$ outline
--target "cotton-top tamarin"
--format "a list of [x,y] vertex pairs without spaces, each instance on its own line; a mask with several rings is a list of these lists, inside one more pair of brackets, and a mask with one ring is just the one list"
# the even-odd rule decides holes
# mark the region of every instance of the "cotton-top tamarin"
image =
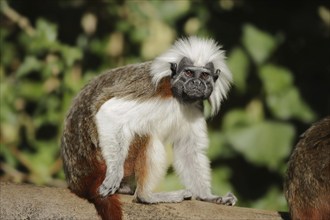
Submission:
[[[74,100],[66,118],[62,139],[62,154],[65,172],[69,188],[79,196],[87,199],[94,204],[100,216],[104,219],[121,219],[122,214],[120,202],[117,193],[133,193],[136,202],[151,204],[156,203],[179,202],[192,197],[200,200],[233,206],[237,200],[235,196],[230,193],[223,197],[211,194],[211,183],[210,164],[205,152],[208,146],[208,139],[206,122],[203,116],[203,100],[209,100],[213,115],[219,111],[220,105],[229,90],[232,77],[224,60],[224,52],[214,40],[191,37],[177,40],[171,48],[153,61],[116,68],[100,75],[86,85]],[[173,144],[174,160],[174,167],[186,189],[172,192],[153,193],[153,189],[166,173],[166,158],[164,146],[167,142]]]

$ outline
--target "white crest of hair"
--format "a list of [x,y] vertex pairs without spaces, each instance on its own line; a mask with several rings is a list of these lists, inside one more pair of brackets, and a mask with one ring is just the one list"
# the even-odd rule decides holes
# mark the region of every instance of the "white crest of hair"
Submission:
[[174,63],[178,64],[183,57],[187,57],[193,62],[195,66],[204,67],[207,63],[212,62],[216,71],[218,68],[221,72],[219,77],[217,81],[215,82],[214,89],[209,99],[209,101],[212,107],[212,115],[215,115],[219,111],[221,102],[227,95],[232,80],[232,76],[225,62],[225,55],[223,50],[221,50],[221,46],[219,45],[212,39],[199,38],[195,36],[187,38],[182,38],[176,41],[172,47],[166,52],[155,59],[152,64],[151,68],[151,72],[153,83],[158,84],[162,78],[166,77],[171,75],[170,63]]

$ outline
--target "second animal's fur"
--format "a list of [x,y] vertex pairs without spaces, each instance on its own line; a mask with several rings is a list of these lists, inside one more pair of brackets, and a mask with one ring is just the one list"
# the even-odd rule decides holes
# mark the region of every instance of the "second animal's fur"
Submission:
[[[208,99],[212,107],[212,113],[216,114],[219,110],[221,102],[226,96],[231,80],[231,75],[224,61],[224,53],[213,40],[192,38],[178,40],[172,48],[152,62],[131,65],[111,70],[101,75],[86,85],[74,100],[65,122],[62,140],[62,154],[65,172],[69,188],[76,194],[93,202],[103,219],[121,219],[121,213],[120,202],[116,193],[134,193],[136,201],[144,203],[177,202],[193,197],[200,200],[230,205],[235,205],[236,197],[230,193],[223,197],[211,194],[211,178],[209,161],[205,152],[208,146],[208,140],[206,123],[203,114],[203,100]],[[174,160],[174,168],[187,189],[173,192],[155,193],[152,191],[166,173],[166,156],[164,146],[168,142],[173,144]]]
[[292,220],[326,220],[330,219],[330,115],[314,124],[305,132],[301,136],[290,158],[288,165],[288,169],[285,178],[284,186],[285,196],[288,202],[288,203]]

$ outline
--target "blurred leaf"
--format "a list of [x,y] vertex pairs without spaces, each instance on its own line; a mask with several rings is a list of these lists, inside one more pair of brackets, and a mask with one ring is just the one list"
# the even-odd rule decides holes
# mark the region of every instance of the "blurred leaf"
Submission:
[[[144,59],[152,59],[170,47],[175,37],[175,33],[171,27],[166,23],[158,20],[153,20],[155,21],[150,21],[148,24],[150,30],[152,30],[150,34],[145,40],[142,45],[141,52],[142,55]],[[157,45],[157,47],[154,46]]]
[[13,81],[12,79],[8,77],[8,78],[3,76],[2,71],[0,74],[0,107],[1,105],[0,112],[0,119],[1,123],[6,122],[10,123],[14,125],[17,120],[17,116],[15,110],[15,106],[17,109],[17,95],[15,86],[13,85]]
[[278,118],[282,119],[286,119],[295,118],[307,123],[310,122],[314,121],[316,117],[316,115],[311,109],[302,99],[298,91],[295,87],[292,87],[284,92],[277,94],[272,95],[268,95],[266,99],[267,103],[267,104],[274,115]]
[[261,64],[265,62],[270,56],[276,48],[278,44],[278,39],[277,39],[266,32],[262,31],[258,29],[254,26],[249,24],[247,24],[243,26],[243,35],[242,40],[244,47],[245,47],[252,58],[257,64]]
[[233,75],[233,79],[235,87],[241,92],[245,92],[246,88],[246,80],[248,75],[249,67],[249,61],[247,56],[243,50],[241,48],[237,47],[238,48],[233,49],[230,54],[227,61],[229,68],[231,71]]
[[2,122],[0,126],[1,136],[1,142],[5,144],[12,143],[13,143],[17,144],[17,140],[19,140],[19,129],[16,124],[11,124],[3,122]]
[[55,42],[57,38],[57,26],[54,24],[45,20],[46,19],[39,18],[36,23],[36,26],[37,36],[41,42],[45,42],[49,43],[51,42]]
[[234,109],[232,110],[226,114],[223,120],[223,124],[222,127],[224,131],[231,130],[229,129],[236,128],[245,127],[254,123],[244,110],[240,109]]
[[293,84],[293,74],[287,69],[273,65],[265,65],[260,68],[259,74],[265,89],[267,97],[266,98],[266,102],[271,111],[277,118],[284,119],[296,118],[305,122],[310,122],[315,120],[315,114],[303,100],[300,95],[298,90]]
[[98,55],[104,55],[105,49],[107,45],[108,41],[107,42],[107,38],[102,40],[98,39],[95,39],[91,40],[89,47],[90,51]]
[[17,158],[15,158],[15,156],[10,152],[9,147],[10,146],[0,143],[0,155],[4,158],[5,162],[12,166],[13,167],[15,167],[18,163]]
[[61,122],[61,116],[58,112],[62,103],[61,102],[57,97],[53,96],[47,96],[42,98],[39,103],[39,107],[37,113],[36,111],[37,116],[34,117],[34,124],[39,127],[44,124],[57,124],[60,120]]
[[28,35],[24,32],[20,33],[19,37],[19,41],[20,43],[26,50],[30,55],[36,55],[34,54],[40,55],[44,53],[46,51],[51,51],[52,52],[57,51],[60,44],[57,40],[57,26],[54,24],[45,20],[46,19],[39,18],[36,22],[36,34],[32,36]]
[[[74,68],[67,69],[64,74],[64,80],[63,80],[66,87],[67,88],[72,91],[77,92],[81,89],[84,82],[82,80],[81,73],[82,75],[81,70],[82,69],[73,67]],[[96,76],[94,75],[93,75],[94,77]]]
[[281,93],[292,87],[293,81],[293,75],[288,69],[273,65],[269,64],[261,67],[259,71],[259,75],[262,81],[264,87],[267,93],[268,94],[272,94]]
[[21,77],[26,75],[32,72],[33,71],[38,71],[40,70],[42,66],[42,62],[37,59],[36,57],[32,56],[27,56],[24,60],[22,64],[18,69],[17,72],[17,77]]
[[251,204],[251,208],[262,209],[276,210],[283,211],[288,211],[287,204],[283,192],[275,186],[271,186],[273,187],[270,187],[267,193],[263,197],[256,201]]
[[45,79],[49,79],[49,77],[57,76],[64,71],[64,60],[59,58],[58,56],[50,53],[50,54],[47,55],[45,65],[44,65],[42,70],[42,74]]
[[190,4],[190,2],[188,1],[152,1],[152,3],[156,6],[155,11],[158,14],[168,22],[172,22],[176,20],[178,17],[182,16],[185,12],[189,10]]
[[233,148],[239,152],[250,162],[257,165],[266,166],[272,170],[276,170],[286,157],[289,153],[291,148],[293,139],[295,134],[295,130],[290,124],[268,121],[263,121],[244,128],[240,128],[232,129],[226,132],[229,141]]
[[36,101],[40,99],[44,94],[43,88],[42,84],[38,83],[39,82],[34,82],[26,80],[22,80],[19,84],[18,92],[21,97],[27,98],[27,99]]
[[[38,149],[36,153],[32,154],[26,154],[27,157],[31,163],[32,173],[32,177],[31,177],[33,181],[34,182],[38,184],[43,184],[48,182],[51,178],[50,170],[55,161],[54,149],[56,149],[57,148],[53,145],[56,143],[42,142],[38,141],[37,148]],[[52,145],[54,146],[49,146]]]
[[263,107],[261,101],[257,99],[250,101],[245,110],[239,109],[234,109],[230,111],[226,114],[224,118],[222,127],[224,131],[227,131],[233,129],[239,128],[243,128],[263,121],[264,115],[263,111]]
[[63,44],[60,48],[61,51],[63,55],[63,58],[67,66],[69,66],[69,67],[73,65],[75,61],[82,59],[82,51],[80,49],[64,45]]
[[0,61],[1,59],[0,65],[3,66],[10,65],[18,56],[17,57],[17,52],[14,44],[11,43],[7,41],[5,41],[6,36],[7,38],[8,32],[6,29],[1,29],[0,34]]

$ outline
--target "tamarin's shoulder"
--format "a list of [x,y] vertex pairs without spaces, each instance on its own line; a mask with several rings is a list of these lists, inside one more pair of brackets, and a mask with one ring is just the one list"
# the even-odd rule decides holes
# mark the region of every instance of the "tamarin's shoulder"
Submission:
[[90,90],[96,93],[102,93],[102,91],[110,87],[120,87],[138,83],[142,81],[145,83],[151,83],[151,77],[150,72],[151,62],[143,62],[145,63],[132,64],[108,70],[104,72],[97,76],[85,85],[81,92],[85,90]]

